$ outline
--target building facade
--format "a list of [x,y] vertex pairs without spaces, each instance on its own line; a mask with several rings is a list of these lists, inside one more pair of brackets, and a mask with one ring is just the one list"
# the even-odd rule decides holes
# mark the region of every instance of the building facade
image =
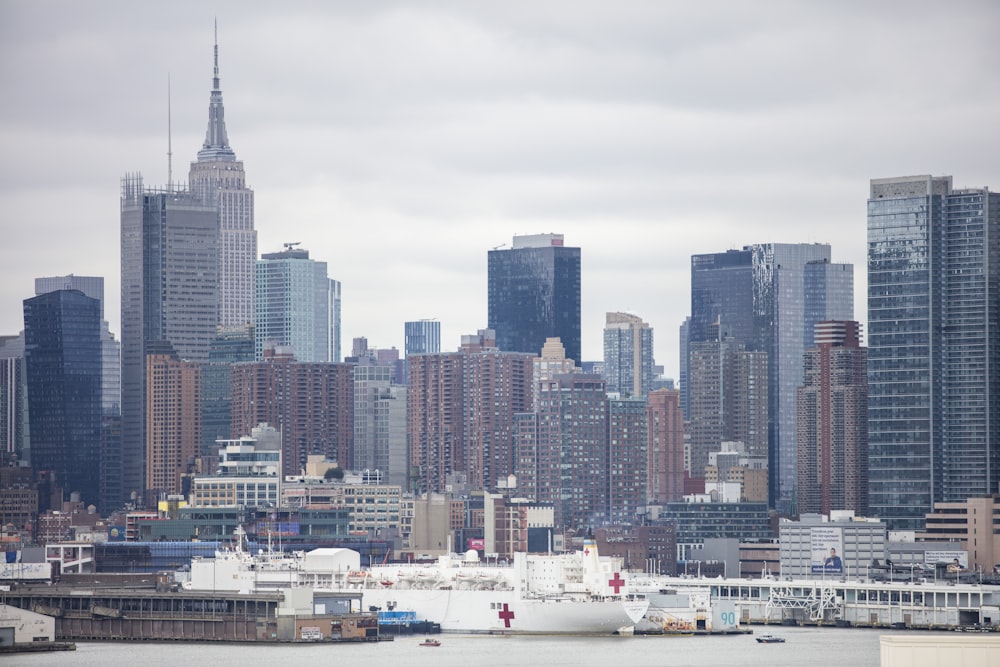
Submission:
[[407,394],[406,387],[392,383],[392,367],[381,365],[356,365],[354,369],[354,413],[353,468],[360,470],[378,471],[388,483],[405,487],[409,473],[406,422]]
[[604,363],[603,374],[609,393],[617,393],[625,397],[636,397],[644,399],[651,389],[654,378],[653,329],[639,317],[626,313],[606,313],[606,325],[604,331]]
[[496,332],[498,348],[504,351],[522,352],[538,355],[548,337],[560,337],[568,358],[579,362],[581,351],[581,276],[580,249],[564,246],[564,237],[560,234],[539,234],[527,236],[514,236],[511,249],[492,249],[488,254],[488,327]]
[[609,515],[609,468],[607,420],[608,403],[605,384],[599,375],[573,373],[554,377],[540,386],[533,460],[519,454],[518,461],[530,470],[525,476],[536,480],[534,497],[537,503],[554,506],[555,527],[585,528],[607,522]]
[[219,327],[224,330],[245,329],[254,323],[254,264],[257,254],[257,236],[254,225],[254,191],[247,187],[243,162],[237,159],[229,143],[225,122],[223,101],[219,75],[218,42],[214,46],[213,88],[210,94],[209,117],[205,139],[195,161],[190,164],[188,189],[217,208],[219,225],[217,310]]
[[691,343],[689,349],[689,410],[687,431],[690,437],[690,476],[696,478],[704,478],[709,453],[718,450],[724,441],[737,441],[744,444],[749,455],[756,456],[768,456],[769,423],[768,358],[767,352],[749,352],[744,344],[730,337],[721,340]]
[[44,471],[55,475],[56,482],[67,493],[78,492],[84,503],[101,506],[101,379],[102,371],[100,302],[76,290],[58,290],[24,300],[25,364],[32,468],[38,473]]
[[831,247],[826,244],[755,244],[736,251],[692,256],[692,307],[688,344],[730,338],[745,345],[747,352],[762,352],[768,354],[768,441],[771,503],[786,511],[791,511],[797,482],[797,427],[796,390],[802,381],[802,356],[811,339],[813,323],[822,320],[853,320],[853,267],[848,264],[831,264]]
[[621,525],[635,523],[641,509],[645,506],[647,497],[648,447],[647,402],[640,398],[612,398],[607,401],[608,510],[607,521],[612,524]]
[[845,577],[853,579],[868,577],[870,567],[885,560],[887,551],[887,527],[884,522],[873,520],[855,520],[850,516],[845,516],[838,520],[833,515],[828,522],[824,516],[804,514],[799,521],[781,520],[779,526],[780,554],[780,572],[783,577],[824,579]]
[[148,348],[146,375],[146,504],[155,507],[156,502],[164,496],[185,493],[185,479],[193,470],[195,458],[200,454],[201,430],[202,381],[200,363],[180,359],[168,344]]
[[252,430],[251,435],[233,439],[220,439],[217,444],[219,464],[213,474],[198,475],[192,480],[191,493],[191,507],[231,507],[252,508],[275,507],[282,503],[281,434],[273,427],[267,424],[260,424]]
[[647,397],[647,504],[656,505],[681,501],[684,494],[684,423],[683,414],[680,408],[680,394],[678,390],[661,389],[651,392]]
[[435,354],[441,352],[440,327],[440,321],[426,319],[415,321],[408,321],[404,323],[404,352],[407,357],[413,354]]
[[100,302],[102,360],[102,413],[107,416],[120,415],[121,387],[121,347],[119,342],[110,331],[108,322],[104,318],[104,278],[96,276],[78,276],[71,274],[65,276],[43,277],[35,278],[35,296],[58,290],[75,289]]
[[221,439],[229,439],[232,435],[232,386],[231,369],[233,364],[254,361],[254,336],[252,328],[222,330],[210,343],[208,362],[202,364],[202,431],[201,454],[212,454],[217,450],[216,442]]
[[122,425],[119,488],[108,490],[121,504],[142,497],[146,488],[146,414],[146,354],[151,345],[168,342],[180,359],[201,362],[208,359],[210,345],[217,332],[219,214],[215,202],[182,190],[145,189],[141,176],[131,175],[123,178],[121,199]]
[[336,360],[333,348],[334,328],[339,329],[339,322],[335,322],[332,308],[334,287],[327,274],[327,264],[310,259],[307,250],[294,248],[294,244],[286,244],[285,251],[263,254],[256,264],[255,333],[255,353],[258,360],[263,358],[264,349],[268,344],[292,348],[297,359],[303,362],[328,362]]
[[7,462],[21,461],[30,462],[30,443],[28,437],[27,395],[26,374],[24,366],[24,334],[17,336],[0,336],[0,460]]
[[868,515],[868,481],[867,350],[861,346],[860,325],[856,322],[820,322],[815,325],[815,345],[806,350],[804,385],[798,390],[799,475],[798,490],[799,511],[829,515],[832,510],[852,510],[860,516]]
[[409,452],[418,492],[442,492],[447,485],[447,475],[457,472],[467,473],[470,484],[478,488],[495,488],[497,482],[514,471],[515,415],[531,410],[533,356],[525,353],[505,352],[498,349],[494,332],[488,329],[473,335],[463,335],[460,349],[453,353],[415,355],[410,358],[410,382],[407,393],[407,423]]
[[972,498],[963,501],[935,503],[933,510],[926,515],[924,531],[916,533],[917,539],[934,549],[944,549],[957,546],[968,553],[967,567],[991,573],[1000,561],[1000,496],[994,494],[989,496]]
[[406,359],[413,354],[435,354],[440,353],[440,322],[436,320],[427,319],[415,321],[408,321],[404,323],[404,371],[403,384],[409,384],[408,366],[406,364]]
[[282,435],[283,475],[300,475],[310,455],[321,455],[347,469],[351,467],[354,424],[353,412],[354,400],[353,367],[346,364],[298,362],[290,351],[265,349],[265,358],[258,362],[234,364],[232,368],[233,397],[232,432],[249,433],[257,424],[266,423],[278,428]]
[[870,508],[894,529],[919,530],[936,502],[958,502],[996,492],[1000,475],[1000,357],[1000,313],[995,296],[1000,292],[1000,195],[985,189],[953,189],[951,177],[918,176],[872,180],[868,205],[868,403]]

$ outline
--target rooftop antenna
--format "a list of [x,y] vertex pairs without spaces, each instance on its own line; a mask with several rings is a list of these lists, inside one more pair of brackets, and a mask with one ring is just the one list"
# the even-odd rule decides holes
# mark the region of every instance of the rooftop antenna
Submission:
[[171,108],[171,95],[170,74],[168,71],[168,150],[167,154],[168,160],[168,183],[167,187],[168,191],[172,191],[172,131]]
[[219,90],[219,77],[218,54],[217,17],[214,20],[214,61],[213,84],[213,90]]

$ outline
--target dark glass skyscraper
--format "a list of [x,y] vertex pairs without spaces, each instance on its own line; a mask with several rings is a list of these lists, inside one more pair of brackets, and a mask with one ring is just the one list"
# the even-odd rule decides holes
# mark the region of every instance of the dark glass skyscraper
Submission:
[[565,247],[562,234],[541,234],[526,236],[514,236],[511,249],[492,249],[488,254],[488,327],[496,332],[498,347],[502,350],[539,355],[547,337],[559,337],[564,345],[567,357],[579,363],[581,352],[581,257],[579,248]]
[[953,190],[951,177],[917,176],[872,180],[868,202],[869,436],[870,510],[895,529],[921,529],[934,501],[959,501],[996,492],[1000,474],[1000,300],[1000,195],[982,189]]
[[24,301],[25,353],[32,466],[37,472],[47,471],[55,474],[56,481],[66,493],[78,491],[83,503],[100,504],[101,448],[101,378],[102,374],[101,303],[77,290],[57,290]]
[[846,264],[831,264],[831,247],[826,244],[755,244],[738,250],[692,257],[692,308],[689,329],[689,344],[731,338],[745,346],[749,352],[766,352],[768,356],[769,467],[771,503],[789,512],[795,497],[797,470],[796,391],[803,379],[803,354],[811,339],[813,326],[817,320],[853,320],[853,266]]

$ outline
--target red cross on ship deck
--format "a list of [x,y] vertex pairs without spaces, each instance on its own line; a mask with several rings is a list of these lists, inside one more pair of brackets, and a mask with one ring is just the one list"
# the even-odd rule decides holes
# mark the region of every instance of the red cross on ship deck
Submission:
[[502,610],[498,612],[499,618],[504,621],[505,628],[511,628],[511,620],[513,620],[515,616],[513,611],[508,608],[508,603],[503,603]]
[[614,589],[615,594],[619,594],[621,592],[621,588],[625,585],[625,581],[620,577],[620,573],[616,572],[613,578],[608,581],[608,585]]

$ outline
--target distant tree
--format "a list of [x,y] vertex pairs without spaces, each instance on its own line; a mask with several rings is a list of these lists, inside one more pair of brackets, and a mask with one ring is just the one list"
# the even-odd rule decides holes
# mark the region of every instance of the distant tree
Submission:
[[324,479],[328,481],[336,479],[337,480],[343,480],[344,476],[344,471],[338,467],[328,468],[324,475]]

